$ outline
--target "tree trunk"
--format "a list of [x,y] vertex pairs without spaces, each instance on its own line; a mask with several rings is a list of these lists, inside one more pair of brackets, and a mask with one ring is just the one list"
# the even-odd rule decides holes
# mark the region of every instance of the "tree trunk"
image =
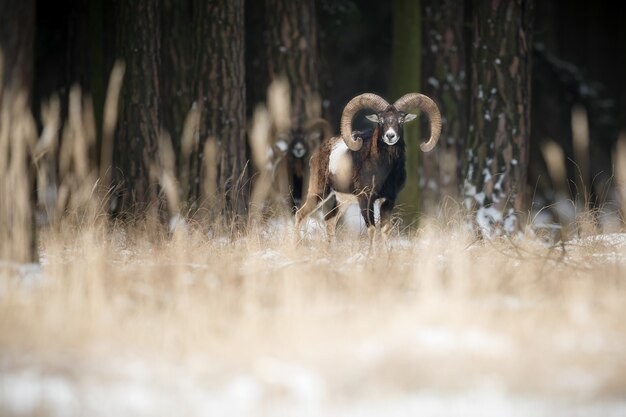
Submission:
[[[196,40],[193,74],[195,99],[200,111],[199,140],[191,156],[191,182],[193,187],[189,195],[190,200],[199,200],[205,190],[211,190],[215,198],[205,195],[217,204],[217,209],[224,215],[227,222],[243,220],[247,210],[248,193],[248,173],[245,136],[246,123],[245,118],[244,16],[244,0],[217,0],[207,1],[195,0],[194,5]],[[216,151],[212,160],[204,159],[204,152],[207,141],[214,143]],[[215,184],[203,183],[215,180]]]
[[475,4],[472,13],[473,38],[471,52],[471,96],[468,143],[466,161],[464,192],[466,208],[476,210],[475,220],[482,234],[513,233],[519,230],[521,214],[526,207],[526,184],[530,123],[531,23],[532,0],[506,0],[494,1],[481,0]]
[[254,109],[258,104],[266,102],[267,89],[269,82],[269,75],[267,71],[267,63],[265,39],[265,32],[266,28],[265,17],[265,0],[245,0],[245,50],[246,86],[247,120],[252,117]]
[[174,151],[176,155],[180,154],[182,132],[185,119],[191,108],[194,98],[192,76],[192,69],[194,48],[193,5],[191,0],[163,0],[162,13],[162,49],[161,58],[162,62],[161,73],[163,121],[163,127],[172,135]]
[[[291,117],[293,126],[300,126],[307,120],[307,106],[314,104],[319,90],[317,46],[317,22],[314,0],[266,0],[266,36],[265,40],[268,70],[270,82],[281,76],[286,76],[291,89]],[[313,109],[313,111],[319,114],[320,109]]]
[[459,157],[462,153],[467,129],[468,107],[468,91],[465,25],[465,8],[463,2],[451,0],[424,0],[424,37],[422,91],[438,104],[443,117],[443,128],[438,147],[434,152],[423,156],[423,168],[420,183],[423,197],[424,211],[429,214],[434,214],[441,203],[445,208],[447,199],[459,200],[459,184],[462,177],[462,168]]
[[0,80],[0,104],[3,94],[3,89],[6,93],[24,91],[30,96],[33,79],[33,66],[34,58],[33,49],[35,33],[35,0],[22,1],[0,0],[0,49],[3,55],[4,61],[3,71]]
[[100,159],[99,150],[101,146],[102,129],[105,96],[105,84],[107,69],[105,65],[104,54],[105,49],[104,26],[105,20],[104,13],[105,7],[104,0],[91,0],[87,5],[88,13],[89,37],[88,51],[89,49],[89,86],[88,90],[91,94],[94,106],[94,113],[99,141],[97,146],[98,152],[97,158]]
[[[420,91],[422,31],[421,22],[421,2],[412,0],[394,0],[393,4],[392,19],[393,24],[392,77],[390,102],[392,103],[404,94]],[[407,179],[406,184],[399,196],[398,204],[402,206],[404,219],[410,222],[418,218],[421,208],[419,184],[420,133],[419,122],[414,122],[405,126],[404,131],[404,138],[407,145]]]
[[114,173],[122,178],[123,185],[123,210],[131,208],[141,211],[157,200],[156,185],[150,178],[150,166],[156,159],[161,118],[160,79],[160,35],[161,31],[159,2],[152,0],[121,0],[117,16],[118,29],[117,46],[119,56],[125,61],[126,67],[125,78],[121,94],[119,126],[115,144],[115,164],[119,171]]
[[37,259],[34,172],[32,161],[32,152],[37,136],[35,124],[30,112],[30,98],[32,94],[33,67],[34,57],[33,51],[35,31],[35,0],[20,1],[0,0],[0,196],[0,257],[18,262],[32,262]]

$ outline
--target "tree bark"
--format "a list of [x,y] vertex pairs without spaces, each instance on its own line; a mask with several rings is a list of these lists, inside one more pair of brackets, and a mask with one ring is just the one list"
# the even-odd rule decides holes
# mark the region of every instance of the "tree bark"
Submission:
[[193,5],[191,0],[163,0],[162,13],[162,51],[161,55],[162,63],[161,69],[162,91],[163,126],[172,135],[174,151],[176,155],[180,154],[182,132],[185,119],[192,106],[194,99],[192,73],[194,46]]
[[247,113],[246,113],[248,120],[252,117],[254,109],[258,104],[266,102],[267,88],[269,84],[269,75],[267,69],[267,62],[265,38],[266,23],[265,20],[265,0],[245,0],[245,41],[246,93]]
[[[244,0],[217,0],[207,1],[196,0],[194,4],[195,28],[195,55],[193,70],[195,100],[200,111],[199,137],[191,156],[191,178],[192,188],[188,198],[198,201],[204,193],[200,190],[214,190],[216,207],[224,216],[226,222],[243,220],[247,211],[248,193],[248,173],[245,136],[246,123],[245,118],[244,11]],[[207,141],[215,142],[214,160],[204,160],[204,151]],[[205,181],[215,181],[215,184],[204,184]],[[216,173],[209,176],[207,170]]]
[[89,86],[88,90],[91,94],[94,106],[94,114],[99,141],[97,146],[99,159],[99,150],[101,146],[102,129],[105,94],[105,83],[107,71],[105,64],[104,55],[105,48],[104,27],[105,19],[104,14],[105,7],[104,0],[91,0],[87,6],[89,30],[89,42],[88,46],[89,50]]
[[482,234],[505,233],[514,233],[519,230],[522,211],[526,208],[526,185],[530,124],[531,24],[532,0],[508,0],[492,1],[482,0],[475,3],[471,14],[473,33],[471,53],[471,95],[468,142],[466,160],[464,192],[466,207],[475,210],[475,220]]
[[3,55],[4,64],[0,83],[0,103],[2,102],[3,88],[6,93],[24,91],[30,96],[33,79],[33,69],[34,55],[33,51],[35,32],[35,0],[22,1],[0,0],[0,49]]
[[[412,0],[394,0],[392,12],[393,32],[391,92],[390,102],[392,103],[404,94],[420,91],[422,33],[421,2]],[[420,135],[419,122],[416,121],[404,127],[404,138],[407,145],[407,179],[406,184],[398,198],[398,204],[404,208],[402,214],[405,220],[411,222],[417,219],[422,208],[419,184]]]
[[122,209],[132,208],[141,211],[157,200],[156,184],[150,177],[150,166],[156,159],[158,147],[158,138],[161,121],[160,50],[161,31],[159,2],[154,0],[121,0],[117,16],[118,29],[117,40],[118,55],[125,61],[126,67],[125,78],[121,94],[120,117],[115,145],[115,164],[119,171],[116,175],[121,176],[124,191]]
[[465,24],[465,3],[452,0],[424,0],[423,32],[424,36],[422,91],[438,103],[443,119],[443,129],[438,146],[435,151],[423,156],[423,169],[420,184],[423,197],[424,211],[429,214],[435,214],[440,204],[446,205],[448,199],[458,200],[460,191],[459,186],[462,176],[462,167],[459,156],[462,152],[467,130],[468,108],[468,87]]
[[[286,76],[291,89],[291,109],[292,125],[301,126],[307,119],[307,106],[313,104],[312,100],[316,98],[319,90],[318,65],[317,49],[318,45],[317,34],[317,22],[314,0],[266,0],[265,14],[266,18],[266,32],[265,36],[267,63],[270,82],[281,76]],[[314,109],[318,114],[321,109]]]
[[37,136],[35,124],[30,112],[30,100],[32,93],[35,26],[35,0],[20,1],[0,0],[0,196],[0,257],[17,262],[34,262],[37,258],[37,242],[36,237],[34,172],[32,160],[32,152]]

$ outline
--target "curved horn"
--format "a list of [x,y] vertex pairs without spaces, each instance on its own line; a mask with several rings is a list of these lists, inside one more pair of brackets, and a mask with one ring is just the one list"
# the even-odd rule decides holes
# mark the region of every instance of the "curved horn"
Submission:
[[362,146],[363,142],[362,138],[352,138],[352,120],[356,113],[361,110],[367,108],[374,110],[378,112],[385,110],[389,105],[387,101],[375,94],[369,93],[364,93],[353,98],[345,107],[342,114],[340,129],[341,136],[349,149],[353,151],[359,150]]
[[323,132],[323,137],[320,139],[323,140],[331,136],[332,136],[332,129],[330,123],[326,120],[322,118],[315,118],[310,120],[303,126],[306,131],[309,131],[314,129],[321,128]]
[[434,101],[427,96],[417,93],[410,93],[401,97],[394,103],[394,107],[398,110],[405,113],[414,108],[418,108],[422,111],[427,114],[430,121],[430,127],[431,135],[428,141],[419,145],[423,152],[430,152],[436,145],[440,135],[442,126],[441,116],[438,108]]

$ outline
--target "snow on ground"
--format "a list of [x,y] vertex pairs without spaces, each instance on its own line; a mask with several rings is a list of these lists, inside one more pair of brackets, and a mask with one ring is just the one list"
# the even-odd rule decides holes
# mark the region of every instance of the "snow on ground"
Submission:
[[233,372],[227,376],[216,376],[211,368],[145,362],[134,360],[120,361],[85,370],[74,369],[63,372],[33,368],[3,369],[0,375],[0,414],[7,416],[41,415],[65,417],[82,416],[156,416],[223,416],[227,417],[250,416],[443,416],[564,416],[626,416],[626,399],[595,400],[550,398],[546,396],[510,394],[496,381],[487,381],[467,390],[445,391],[428,389],[375,394],[359,397],[335,398],[328,389],[331,384],[313,371],[300,365],[271,358],[260,358],[248,370]]
[[626,249],[626,233],[605,233],[590,236],[583,238],[579,238],[573,239],[567,243],[572,245],[585,246],[602,245],[608,248],[615,249]]

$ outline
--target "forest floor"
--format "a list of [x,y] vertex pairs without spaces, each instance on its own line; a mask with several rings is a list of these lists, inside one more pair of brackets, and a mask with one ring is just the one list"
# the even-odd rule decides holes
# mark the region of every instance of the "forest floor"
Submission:
[[190,228],[185,236],[165,239],[145,231],[74,229],[42,233],[41,263],[25,265],[0,262],[0,415],[5,416],[464,416],[626,416],[626,234],[603,234],[552,245],[532,237],[477,242],[458,229],[428,225],[411,234],[398,234],[369,253],[367,239],[346,232],[330,244],[314,229],[297,245],[290,228],[273,225],[234,239],[210,237]]

